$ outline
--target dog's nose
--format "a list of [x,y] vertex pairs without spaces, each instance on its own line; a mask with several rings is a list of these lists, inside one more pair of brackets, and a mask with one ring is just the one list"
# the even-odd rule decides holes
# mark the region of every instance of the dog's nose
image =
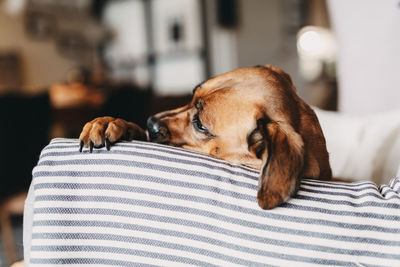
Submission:
[[150,141],[158,143],[162,143],[169,144],[170,134],[169,130],[167,126],[163,121],[156,118],[152,116],[148,118],[147,123],[147,127]]
[[171,134],[165,122],[164,121],[152,116],[148,118],[147,123],[147,127],[149,135],[149,140],[153,142],[167,144],[169,144],[171,136]]
[[149,134],[150,140],[152,140],[156,138],[160,133],[160,125],[158,123],[157,119],[154,117],[152,116],[148,118],[147,123],[147,127]]

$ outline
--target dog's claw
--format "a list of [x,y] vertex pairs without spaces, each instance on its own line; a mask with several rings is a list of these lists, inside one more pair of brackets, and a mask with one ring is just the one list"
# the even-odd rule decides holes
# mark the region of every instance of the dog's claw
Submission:
[[93,152],[94,144],[91,140],[89,144],[90,152],[91,154]]
[[107,138],[106,137],[105,143],[106,149],[109,151],[111,147],[111,143],[109,139]]
[[82,141],[80,141],[79,152],[82,152],[84,144],[84,142]]

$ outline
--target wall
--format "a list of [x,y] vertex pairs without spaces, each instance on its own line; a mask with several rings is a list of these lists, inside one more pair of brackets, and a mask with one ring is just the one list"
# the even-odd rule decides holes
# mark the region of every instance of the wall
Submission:
[[0,53],[5,53],[11,51],[19,52],[21,55],[23,71],[23,82],[24,90],[33,91],[39,91],[55,82],[64,81],[66,72],[74,66],[74,62],[70,60],[61,57],[57,51],[53,41],[36,41],[30,40],[24,31],[23,19],[22,14],[10,15],[6,13],[0,2]]
[[282,56],[280,49],[283,37],[282,34],[282,24],[280,20],[280,0],[259,0],[245,1],[243,0],[239,2],[241,8],[239,9],[240,27],[237,35],[238,41],[238,63],[240,67],[249,66],[256,64],[263,65],[267,63],[274,64],[279,64]]
[[[290,37],[285,32],[285,22],[293,19],[286,16],[287,9],[283,3],[292,1],[268,0],[255,0],[249,1],[239,0],[239,23],[237,29],[226,29],[219,26],[216,21],[216,9],[214,0],[206,0],[206,21],[208,29],[208,48],[209,46],[211,77],[238,67],[250,66],[271,63],[279,66],[292,75],[300,95],[304,95],[303,85],[298,73],[297,57],[295,45],[295,32]],[[61,57],[57,52],[54,41],[33,41],[28,39],[24,32],[22,16],[12,16],[5,14],[3,9],[0,9],[0,51],[13,50],[19,50],[23,55],[24,76],[25,85],[30,88],[44,87],[54,82],[63,80],[67,71],[74,66],[74,62]],[[143,18],[137,1],[119,1],[112,4],[106,12],[106,23],[110,26],[121,32],[122,39],[110,46],[107,55],[117,60],[128,59],[122,64],[138,64],[131,61],[132,55],[145,63],[146,45],[143,30]],[[163,74],[157,77],[156,85],[165,87],[161,90],[164,95],[175,88],[175,93],[191,91],[193,86],[205,78],[203,66],[195,56],[186,58],[190,64],[180,59],[178,54],[177,60],[160,60],[160,65],[156,72]],[[150,77],[142,63],[143,68],[139,66],[134,73],[120,74],[130,76],[140,84],[145,85]],[[183,1],[187,4],[180,9],[170,7],[171,11],[198,7],[195,1]],[[180,70],[175,72],[186,79],[171,79],[170,67]],[[190,29],[189,33],[198,32],[199,25],[191,25],[187,24],[186,29]],[[203,41],[188,36],[187,40],[194,43],[194,47]],[[183,14],[194,14],[190,11],[184,11]],[[190,21],[191,17],[182,17]],[[161,47],[160,52],[166,50]]]
[[400,8],[399,1],[395,0],[380,1],[374,0],[356,0],[350,1],[336,0],[328,2],[332,19],[332,23],[337,37],[339,50],[338,59],[339,103],[339,110],[345,113],[361,115],[400,109],[400,91],[399,87],[400,81]]
[[[283,3],[296,3],[296,1],[266,0],[238,1],[238,28],[223,28],[217,23],[216,0],[205,0],[205,6],[206,10],[205,14],[210,65],[210,75],[215,76],[239,67],[268,64],[276,64],[292,75],[301,96],[305,94],[304,86],[298,72],[296,41],[296,30],[288,34],[287,20],[297,21],[288,15],[291,9],[298,13],[298,5],[290,6]],[[155,87],[155,92],[161,94],[171,94],[190,93],[194,86],[205,78],[204,65],[194,51],[202,46],[200,12],[196,12],[200,7],[200,1],[177,0],[171,1],[156,0],[152,2],[155,20],[153,21],[154,37],[154,46],[157,58],[153,83]],[[113,63],[116,70],[115,77],[120,79],[124,75],[141,85],[145,85],[151,77],[145,68],[146,62],[147,45],[142,2],[136,1],[111,2],[105,12],[105,20],[108,26],[114,30],[116,34],[113,42],[107,52],[109,61]],[[184,23],[185,47],[183,55],[171,48],[168,24],[174,19],[181,19]],[[131,62],[132,70],[120,71],[118,65],[127,61],[123,66],[127,66]]]
[[300,76],[298,64],[298,58],[296,46],[296,35],[300,22],[298,21],[299,13],[299,7],[296,1],[268,0],[238,0],[238,25],[237,29],[225,29],[216,24],[215,1],[209,0],[207,3],[207,20],[210,36],[209,45],[211,49],[211,70],[213,76],[240,67],[245,67],[258,65],[273,64],[278,66],[290,74],[297,88],[299,95],[307,99],[306,83]]
[[[200,0],[154,0],[150,2],[153,18],[151,22],[152,28],[153,51],[148,46],[149,38],[146,28],[147,20],[143,1],[132,0],[111,2],[106,6],[104,22],[114,33],[114,38],[106,51],[106,57],[113,70],[113,77],[119,80],[131,81],[144,87],[151,83],[156,94],[163,95],[191,94],[194,86],[205,78],[204,69],[204,62],[200,52],[203,45],[200,15]],[[177,21],[182,25],[181,42],[175,43],[171,38],[171,24]],[[154,55],[155,61],[153,74],[148,68],[148,56],[152,51]]]

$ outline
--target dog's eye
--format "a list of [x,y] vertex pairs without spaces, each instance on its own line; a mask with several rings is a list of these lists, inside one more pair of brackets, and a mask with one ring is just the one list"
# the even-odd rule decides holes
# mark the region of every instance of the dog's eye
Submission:
[[207,134],[208,133],[209,133],[208,129],[203,125],[202,124],[199,117],[199,114],[198,113],[194,115],[192,122],[194,127],[198,132]]

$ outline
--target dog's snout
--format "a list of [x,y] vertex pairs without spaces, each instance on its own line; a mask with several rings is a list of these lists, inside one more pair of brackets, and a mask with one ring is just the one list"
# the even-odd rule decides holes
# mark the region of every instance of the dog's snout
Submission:
[[165,124],[156,118],[152,116],[148,118],[147,123],[147,127],[149,135],[150,141],[161,143],[166,142],[167,137],[169,132]]
[[151,138],[152,138],[160,132],[160,128],[156,118],[152,116],[148,118],[147,122],[147,126],[150,137]]

